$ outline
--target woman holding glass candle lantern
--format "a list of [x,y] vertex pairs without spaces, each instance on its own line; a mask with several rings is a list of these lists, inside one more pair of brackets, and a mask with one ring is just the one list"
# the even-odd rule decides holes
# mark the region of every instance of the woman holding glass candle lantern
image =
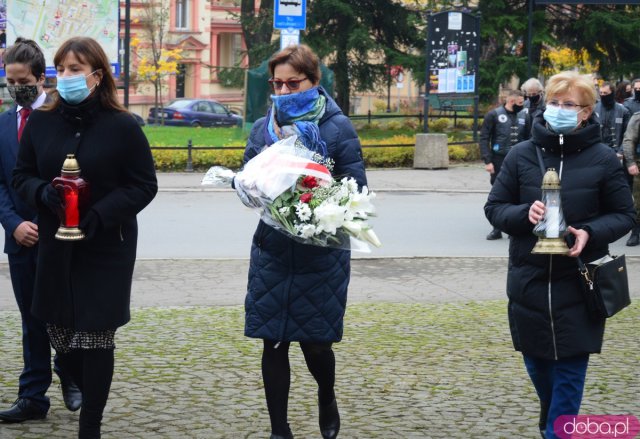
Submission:
[[[601,142],[599,124],[591,117],[596,101],[596,92],[590,80],[575,72],[563,72],[550,78],[545,89],[546,110],[534,118],[531,139],[515,146],[507,156],[485,206],[485,212],[491,224],[511,235],[507,283],[508,311],[512,339],[515,349],[522,352],[526,367],[540,400],[539,430],[543,438],[555,439],[554,422],[558,416],[579,414],[589,355],[601,351],[605,324],[604,320],[590,320],[583,296],[583,284],[577,268],[576,255],[587,263],[608,255],[608,244],[622,237],[634,226],[635,218],[631,193],[615,152]],[[537,239],[532,230],[540,222],[545,222],[547,238],[569,236],[570,245],[564,255],[550,254],[531,254]],[[541,199],[542,174],[538,152],[544,163],[543,169],[556,169],[561,188],[559,206],[546,206]]]
[[[40,244],[32,312],[35,317],[46,323],[51,342],[62,363],[82,390],[83,398],[79,422],[79,438],[99,438],[102,415],[108,397],[114,366],[115,330],[130,320],[130,295],[137,243],[137,214],[156,196],[157,184],[153,161],[147,140],[134,118],[118,102],[115,83],[107,57],[98,43],[91,38],[77,37],[63,42],[53,59],[57,72],[57,87],[49,104],[32,114],[22,136],[13,182],[18,194],[38,211]],[[79,226],[80,233],[71,240],[60,240],[58,234],[62,220],[63,225]],[[75,165],[77,160],[86,187],[76,183]],[[54,180],[69,186],[61,195],[52,184]],[[77,199],[72,199],[71,187],[78,188]],[[75,154],[75,160],[65,160],[68,154]],[[78,210],[73,209],[76,200]]]

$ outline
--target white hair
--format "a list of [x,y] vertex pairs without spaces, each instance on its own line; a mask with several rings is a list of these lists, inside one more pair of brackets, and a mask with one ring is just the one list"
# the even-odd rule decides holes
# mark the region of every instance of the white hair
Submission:
[[537,91],[542,91],[543,87],[540,81],[536,78],[530,78],[524,82],[521,87],[521,90],[525,92],[536,90]]

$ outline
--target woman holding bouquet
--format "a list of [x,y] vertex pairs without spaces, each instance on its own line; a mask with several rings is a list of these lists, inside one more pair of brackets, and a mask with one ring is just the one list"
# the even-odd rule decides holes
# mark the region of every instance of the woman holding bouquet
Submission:
[[[95,40],[85,37],[75,37],[63,42],[53,58],[57,74],[57,86],[50,103],[32,114],[24,130],[13,175],[13,185],[20,196],[38,211],[39,245],[32,315],[47,324],[47,332],[61,364],[82,390],[82,402],[79,420],[79,439],[100,438],[102,414],[108,398],[114,369],[115,330],[129,321],[132,277],[136,255],[138,229],[136,215],[156,196],[157,184],[152,156],[146,137],[132,116],[118,102],[116,86],[106,54]],[[63,208],[63,201],[51,182],[59,176],[67,154],[75,154],[83,178],[89,185],[89,195],[86,208],[80,208],[80,228],[85,235],[84,239],[75,241],[57,240],[55,235],[60,223],[58,214]]]
[[[271,439],[292,438],[292,433],[287,422],[288,397],[290,385],[289,347],[291,342],[299,342],[308,368],[318,384],[319,426],[323,438],[336,438],[341,426],[334,388],[335,376],[335,359],[331,344],[341,341],[350,271],[350,251],[299,243],[261,221],[253,237],[245,309],[246,313],[245,336],[263,339],[262,372],[268,409],[271,423]],[[275,142],[295,133],[307,148],[333,161],[333,176],[353,177],[361,187],[367,184],[359,139],[350,121],[320,85],[320,66],[318,57],[306,45],[288,46],[271,57],[269,62],[270,80],[274,93],[271,97],[273,104],[265,117],[258,120],[253,126],[244,155],[245,163]]]

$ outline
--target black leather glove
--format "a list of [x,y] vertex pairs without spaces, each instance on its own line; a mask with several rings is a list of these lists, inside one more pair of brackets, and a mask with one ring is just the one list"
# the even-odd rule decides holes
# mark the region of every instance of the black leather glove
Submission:
[[99,215],[93,210],[88,210],[84,215],[80,222],[79,228],[85,235],[85,240],[89,240],[94,238],[101,227],[101,221]]
[[59,215],[64,208],[62,201],[58,192],[50,183],[44,186],[40,196],[41,201],[45,206],[55,213]]

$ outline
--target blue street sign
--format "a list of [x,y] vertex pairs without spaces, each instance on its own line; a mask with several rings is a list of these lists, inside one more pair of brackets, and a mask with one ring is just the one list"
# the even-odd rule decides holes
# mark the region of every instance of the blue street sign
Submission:
[[304,30],[306,27],[306,0],[275,0],[274,15],[274,29],[291,29]]

